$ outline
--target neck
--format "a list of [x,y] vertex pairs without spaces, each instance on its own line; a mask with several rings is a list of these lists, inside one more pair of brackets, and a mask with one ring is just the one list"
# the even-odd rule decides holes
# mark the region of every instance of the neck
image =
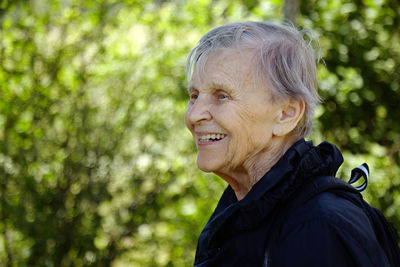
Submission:
[[276,137],[275,141],[268,149],[257,154],[257,157],[254,157],[246,162],[240,167],[230,172],[216,172],[216,174],[229,183],[232,188],[233,189],[238,200],[240,200],[244,198],[255,184],[272,168],[285,153],[298,139],[297,138],[287,137]]

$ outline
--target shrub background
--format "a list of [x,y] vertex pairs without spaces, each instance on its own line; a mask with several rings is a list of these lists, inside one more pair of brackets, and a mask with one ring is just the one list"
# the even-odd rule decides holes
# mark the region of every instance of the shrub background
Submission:
[[[215,206],[226,184],[213,175],[201,173],[195,166],[195,147],[183,121],[187,98],[184,66],[187,54],[203,34],[213,27],[238,20],[265,20],[282,21],[284,3],[280,0],[262,1],[253,0],[231,1],[226,0],[172,1],[124,0],[30,0],[1,0],[0,8],[0,266],[188,266],[192,264],[198,235]],[[395,0],[302,0],[297,18],[298,27],[312,30],[320,39],[323,61],[319,66],[319,91],[325,101],[317,111],[312,139],[317,143],[325,139],[334,143],[344,151],[345,163],[338,175],[347,180],[352,168],[366,161],[371,167],[371,181],[364,195],[372,204],[381,209],[396,228],[400,230],[400,57],[400,4]]]

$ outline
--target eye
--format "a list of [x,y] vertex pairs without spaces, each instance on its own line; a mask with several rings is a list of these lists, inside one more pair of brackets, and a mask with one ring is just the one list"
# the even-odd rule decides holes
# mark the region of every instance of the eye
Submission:
[[198,98],[198,93],[197,92],[194,92],[190,93],[190,100],[194,101],[195,100]]
[[223,93],[219,93],[217,96],[218,99],[221,100],[228,99],[228,95]]

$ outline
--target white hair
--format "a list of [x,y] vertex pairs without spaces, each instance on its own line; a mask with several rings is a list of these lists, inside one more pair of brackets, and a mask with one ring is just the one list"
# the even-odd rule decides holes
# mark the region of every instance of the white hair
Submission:
[[[197,45],[190,53],[186,65],[187,76],[190,80],[193,70],[198,71],[204,70],[206,60],[209,54],[221,49],[236,49],[239,53],[243,49],[250,49],[255,51],[253,59],[255,65],[255,79],[261,77],[266,86],[271,90],[273,100],[293,98],[297,100],[303,100],[305,103],[305,111],[301,120],[295,129],[294,134],[299,137],[305,137],[311,130],[314,110],[320,100],[317,90],[317,76],[315,51],[312,45],[313,38],[310,32],[297,30],[293,25],[281,25],[265,22],[239,22],[224,25],[211,30],[202,37]],[[305,35],[308,36],[308,40],[303,39]]]

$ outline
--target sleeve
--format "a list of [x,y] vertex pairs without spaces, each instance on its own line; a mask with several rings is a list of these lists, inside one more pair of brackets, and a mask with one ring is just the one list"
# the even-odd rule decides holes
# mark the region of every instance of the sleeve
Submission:
[[270,255],[267,255],[269,263],[268,266],[339,266],[343,267],[348,266],[361,266],[365,267],[372,266],[389,266],[385,255],[376,240],[368,240],[369,236],[364,234],[356,229],[349,229],[347,225],[338,223],[333,220],[325,218],[318,218],[293,226],[286,234],[282,236],[272,244],[269,250]]

